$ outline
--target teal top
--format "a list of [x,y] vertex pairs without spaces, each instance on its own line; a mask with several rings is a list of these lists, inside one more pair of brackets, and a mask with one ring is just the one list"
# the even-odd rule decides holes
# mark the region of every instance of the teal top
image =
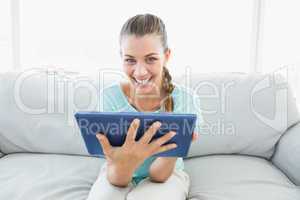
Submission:
[[[178,85],[174,84],[175,86],[174,90],[173,90],[171,95],[173,99],[174,105],[173,113],[193,113],[197,114],[197,120],[195,128],[195,132],[199,133],[200,127],[200,121],[202,121],[202,116],[200,110],[200,102],[199,98],[193,98],[192,92],[191,94],[188,90]],[[127,98],[123,92],[120,83],[115,83],[107,87],[102,90],[102,102],[100,110],[106,111],[117,112],[124,112],[122,111],[131,112],[139,112],[129,103]],[[132,183],[136,185],[145,178],[149,176],[149,169],[152,163],[156,158],[151,156],[145,160],[143,164],[139,166],[139,168],[133,173]],[[183,158],[177,158],[175,166],[176,170],[177,169],[183,170],[184,168]],[[154,112],[162,112],[161,108]]]

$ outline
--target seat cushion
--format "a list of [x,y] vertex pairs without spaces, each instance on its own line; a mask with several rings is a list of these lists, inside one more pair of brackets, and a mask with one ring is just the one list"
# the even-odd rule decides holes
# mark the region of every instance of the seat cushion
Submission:
[[191,184],[189,196],[189,200],[255,200],[296,200],[300,199],[300,188],[298,188],[278,169],[267,160],[261,158],[255,157],[235,155],[214,155],[212,156],[208,156],[189,159],[185,159],[185,168],[191,178]]
[[[92,157],[64,155],[48,154],[15,153],[6,155],[0,159],[0,199],[8,199],[12,200],[19,199],[44,200],[82,200],[86,199],[89,192],[98,175],[100,168],[104,161],[103,159]],[[300,199],[300,190],[288,180],[284,174],[282,173],[268,161],[260,158],[239,156],[208,156],[197,158],[185,159],[185,167],[191,178],[191,184],[189,197],[193,200],[199,199],[204,200],[246,200],[250,199],[263,200],[269,199],[278,200],[296,200]]]
[[104,160],[100,158],[79,156],[60,155],[52,154],[39,154],[17,153],[4,156],[0,160],[0,200],[6,200],[28,199],[33,200],[84,200],[87,198],[89,191],[96,179],[102,164]]

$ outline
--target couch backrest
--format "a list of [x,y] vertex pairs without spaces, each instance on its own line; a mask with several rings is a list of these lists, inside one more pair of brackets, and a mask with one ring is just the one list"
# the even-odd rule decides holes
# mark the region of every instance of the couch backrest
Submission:
[[193,156],[213,154],[244,154],[270,158],[274,152],[274,148],[281,136],[290,126],[300,121],[300,119],[296,104],[296,100],[293,96],[291,89],[283,75],[274,73],[267,74],[227,73],[211,73],[209,74],[199,74],[191,75],[187,81],[183,78],[178,78],[179,84],[183,84],[184,82],[189,82],[188,86],[195,94],[199,95],[201,101],[200,105],[205,122],[201,128],[202,132],[198,141],[193,144],[189,156]]
[[[269,158],[273,153],[275,144],[288,127],[299,121],[299,116],[294,99],[282,76],[276,76],[275,84],[271,84],[272,75],[233,73],[213,73],[211,74],[200,74],[192,75],[187,81],[182,77],[177,77],[174,81],[178,84],[184,85],[200,97],[202,113],[205,122],[201,128],[200,137],[198,141],[192,144],[189,154],[190,157],[199,155],[237,153],[259,156]],[[101,89],[115,81],[119,81],[121,77],[108,74],[104,74],[105,82],[98,73],[93,76],[87,76],[76,73],[56,72],[38,69],[21,72],[4,73],[0,75],[0,148],[3,153],[26,152],[58,153],[88,155],[73,116],[77,110],[101,110]],[[281,89],[277,89],[280,84]]]
[[87,73],[82,73],[66,71],[62,69],[53,69],[35,68],[22,71],[17,71],[4,73],[0,74],[0,149],[5,154],[20,152],[32,152],[69,154],[88,155],[87,151],[74,118],[74,113],[79,110],[93,111],[97,111],[101,109],[101,90],[106,86],[123,78],[118,71],[104,70]]

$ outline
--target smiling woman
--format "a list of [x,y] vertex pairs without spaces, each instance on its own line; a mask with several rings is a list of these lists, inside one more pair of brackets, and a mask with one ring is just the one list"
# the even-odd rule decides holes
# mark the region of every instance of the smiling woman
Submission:
[[[123,84],[123,90],[138,110],[150,111],[161,106],[162,99],[165,99],[164,106],[165,111],[172,111],[173,101],[168,96],[174,88],[174,86],[171,81],[172,79],[166,66],[170,56],[170,50],[167,45],[167,37],[164,24],[157,19],[154,18],[153,20],[150,15],[145,17],[145,20],[150,20],[152,19],[151,26],[142,29],[130,30],[130,24],[124,26],[121,31],[120,42],[121,49],[120,53],[123,60],[124,60],[123,65],[124,71],[130,80],[130,84]],[[134,92],[135,96],[131,96],[130,90]],[[140,26],[143,26],[143,22],[140,22]],[[138,22],[132,26],[137,26]],[[144,96],[143,94],[148,94],[148,96]],[[149,98],[150,94],[153,98]],[[149,30],[145,29],[149,27]]]
[[[167,64],[171,55],[171,51],[168,47],[167,42],[167,35],[164,23],[159,17],[151,14],[145,14],[143,15],[137,15],[127,20],[121,29],[120,38],[120,55],[123,62],[123,69],[128,79],[127,81],[114,84],[103,91],[104,99],[103,104],[103,110],[118,112],[122,111],[133,112],[165,112],[194,113],[196,109],[191,101],[186,101],[187,93],[184,89],[172,83],[172,78],[167,68]],[[88,200],[101,199],[101,200],[116,199],[152,199],[162,199],[166,198],[177,199],[187,199],[190,183],[188,174],[184,170],[183,158],[171,157],[153,157],[158,152],[164,151],[177,147],[173,144],[164,144],[176,134],[172,131],[151,142],[149,141],[159,128],[161,124],[157,122],[151,125],[142,137],[137,141],[135,141],[136,131],[139,126],[139,122],[135,120],[128,129],[126,140],[124,144],[121,148],[113,148],[104,134],[96,134],[104,152],[106,161],[101,170],[100,173],[89,194]],[[197,121],[203,117],[198,112]],[[196,133],[193,133],[193,141],[197,137]],[[192,110],[185,110],[188,106]]]

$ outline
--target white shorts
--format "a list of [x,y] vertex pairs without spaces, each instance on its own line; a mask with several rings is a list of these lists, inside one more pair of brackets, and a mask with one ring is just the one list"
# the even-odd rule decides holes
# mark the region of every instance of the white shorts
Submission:
[[118,187],[111,184],[109,182],[106,175],[107,163],[105,162],[101,168],[100,172],[98,176],[89,193],[87,200],[142,200],[164,200],[168,199],[177,200],[186,200],[189,191],[190,181],[189,175],[183,170],[175,169],[171,175],[166,182],[162,183],[157,183],[150,181],[148,177],[142,180],[136,185],[130,182],[127,187]]

